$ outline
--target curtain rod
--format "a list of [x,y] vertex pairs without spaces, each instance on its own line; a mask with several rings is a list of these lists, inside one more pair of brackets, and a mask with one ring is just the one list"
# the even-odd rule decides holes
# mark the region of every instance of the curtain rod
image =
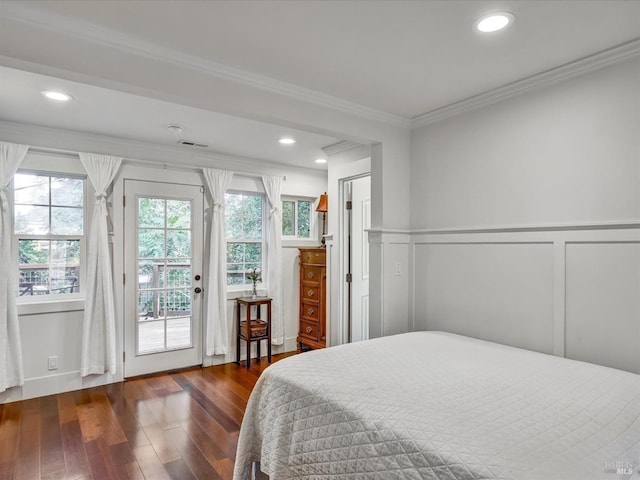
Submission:
[[[202,173],[202,169],[210,167],[198,166],[170,165],[164,162],[149,160],[129,159],[131,158],[123,157],[123,165],[139,166],[169,170],[173,170],[194,173]],[[50,153],[78,157],[79,153],[75,151],[42,147],[33,147],[29,146],[29,151],[40,153]],[[252,178],[261,178],[262,174],[257,174],[245,172],[237,172],[233,171],[234,176],[238,176]],[[287,179],[286,175],[280,175],[280,176],[285,182]]]

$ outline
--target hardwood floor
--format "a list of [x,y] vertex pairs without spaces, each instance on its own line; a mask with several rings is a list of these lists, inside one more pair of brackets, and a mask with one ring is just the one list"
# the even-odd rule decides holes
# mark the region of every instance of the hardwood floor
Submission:
[[[231,479],[239,429],[249,395],[260,374],[269,365],[264,358],[259,364],[252,360],[250,369],[231,364],[146,377],[109,385],[6,404],[0,404],[0,480],[69,479],[147,479],[151,480],[174,479]],[[289,354],[274,356],[275,362]]]

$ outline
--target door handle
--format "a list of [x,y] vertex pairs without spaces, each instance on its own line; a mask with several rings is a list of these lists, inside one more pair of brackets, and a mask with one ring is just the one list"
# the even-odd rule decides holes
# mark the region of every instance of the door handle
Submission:
[[195,293],[198,294],[202,292],[202,289],[200,287],[196,287],[194,290]]

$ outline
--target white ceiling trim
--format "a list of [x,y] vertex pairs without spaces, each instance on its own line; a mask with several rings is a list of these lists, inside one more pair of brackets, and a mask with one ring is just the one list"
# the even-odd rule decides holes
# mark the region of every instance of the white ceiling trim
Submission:
[[7,3],[2,6],[4,20],[11,20],[63,35],[68,35],[86,42],[90,42],[119,51],[203,73],[214,77],[326,107],[366,119],[406,128],[411,127],[411,119],[379,110],[324,93],[270,77],[247,71],[157,45],[147,41],[79,19],[40,10],[25,3]]
[[625,60],[640,53],[640,38],[632,41],[538,74],[526,78],[432,111],[413,118],[412,129],[419,128],[437,122],[455,115],[481,107],[535,89],[573,78]]
[[38,148],[61,151],[66,153],[83,152],[93,152],[121,156],[131,160],[161,166],[174,166],[202,168],[207,167],[224,168],[238,173],[283,175],[295,172],[303,172],[326,176],[326,170],[300,167],[271,161],[214,152],[204,152],[188,147],[172,146],[96,134],[0,120],[0,140],[23,144]]
[[345,152],[346,151],[363,146],[363,144],[355,142],[347,141],[343,141],[324,147],[322,147],[322,151],[328,156],[330,156]]

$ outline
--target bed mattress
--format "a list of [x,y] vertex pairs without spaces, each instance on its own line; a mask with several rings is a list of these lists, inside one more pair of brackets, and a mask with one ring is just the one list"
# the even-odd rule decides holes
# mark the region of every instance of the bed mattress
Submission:
[[246,478],[253,462],[260,462],[260,469],[272,479],[427,479],[450,480],[495,479],[535,480],[640,479],[640,375],[441,332],[416,332],[304,353],[278,361],[263,372],[250,397],[240,432],[234,476],[236,480]]

